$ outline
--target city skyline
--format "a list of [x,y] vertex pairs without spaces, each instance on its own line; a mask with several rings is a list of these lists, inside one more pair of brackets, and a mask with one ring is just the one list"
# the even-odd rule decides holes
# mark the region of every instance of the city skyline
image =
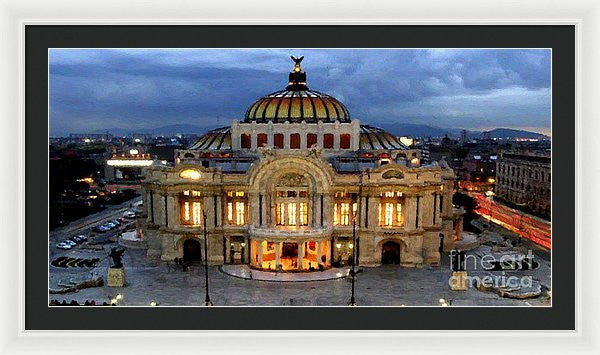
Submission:
[[217,49],[51,49],[49,53],[50,63],[50,135],[54,136],[77,132],[97,132],[107,128],[140,129],[176,124],[189,124],[209,128],[227,125],[234,119],[242,119],[248,106],[266,93],[283,89],[292,63],[288,55],[304,55],[303,68],[307,73],[308,86],[312,89],[329,93],[347,105],[352,117],[371,124],[410,123],[446,128],[464,128],[470,130],[485,130],[498,127],[527,130],[550,135],[550,50],[540,49],[514,50],[500,49],[473,50],[457,49],[390,50]]

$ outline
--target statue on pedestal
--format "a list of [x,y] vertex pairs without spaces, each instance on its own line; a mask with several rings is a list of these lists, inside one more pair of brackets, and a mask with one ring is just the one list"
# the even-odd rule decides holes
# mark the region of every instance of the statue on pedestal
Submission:
[[108,255],[113,259],[113,265],[109,267],[108,272],[107,278],[109,287],[123,287],[126,285],[125,276],[125,271],[123,267],[122,258],[125,249],[121,248],[113,247]]
[[126,249],[120,249],[116,247],[113,247],[108,255],[109,256],[113,259],[113,266],[110,267],[113,268],[123,268],[122,260],[122,256],[125,250]]

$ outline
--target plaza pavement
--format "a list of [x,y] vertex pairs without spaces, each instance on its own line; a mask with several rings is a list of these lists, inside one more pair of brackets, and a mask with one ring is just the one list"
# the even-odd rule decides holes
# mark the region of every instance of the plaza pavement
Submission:
[[[402,268],[396,265],[390,265],[374,268],[364,268],[357,274],[356,299],[359,306],[439,306],[440,297],[452,301],[452,306],[550,306],[550,301],[547,296],[525,300],[502,298],[493,293],[470,288],[466,291],[450,291],[447,280],[450,276],[449,261],[446,255],[441,267],[412,269]],[[124,296],[118,306],[148,306],[153,300],[161,306],[200,306],[204,304],[204,269],[202,265],[193,265],[188,273],[173,264],[152,265],[147,262],[144,250],[128,249],[124,256],[128,285],[122,288],[103,287],[84,289],[76,293],[49,295],[49,299],[83,302],[87,300],[95,300],[98,305],[119,293]],[[351,284],[347,278],[323,281],[289,282],[274,282],[243,279],[224,274],[215,266],[209,266],[210,297],[215,306],[345,306],[350,298]],[[79,246],[65,254],[75,257],[98,257],[103,259],[96,269],[58,268],[50,266],[49,279],[49,288],[58,288],[58,284],[88,279],[94,274],[106,277],[109,260],[105,257],[113,244],[104,245],[104,251],[83,250]],[[514,275],[529,275],[546,286],[550,285],[550,262],[539,258],[540,268],[529,271],[521,271]],[[491,247],[485,245],[468,253],[479,257],[490,252]],[[490,272],[470,271],[470,275],[485,274]]]

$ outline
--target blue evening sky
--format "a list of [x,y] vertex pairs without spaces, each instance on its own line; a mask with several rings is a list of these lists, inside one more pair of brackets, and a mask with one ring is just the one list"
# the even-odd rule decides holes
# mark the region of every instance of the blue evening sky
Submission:
[[285,88],[287,75],[293,66],[290,55],[305,56],[302,66],[307,73],[308,86],[312,89],[333,95],[346,105],[352,117],[373,125],[380,123],[418,123],[441,127],[452,127],[480,130],[501,127],[530,130],[550,135],[550,86],[550,50],[461,50],[447,49],[417,50],[385,50],[215,49],[135,49],[117,50],[95,49],[52,49],[50,53],[50,134],[54,136],[77,132],[91,132],[111,128],[137,129],[183,123],[209,127],[228,124],[232,119],[242,120],[247,107],[262,95]]

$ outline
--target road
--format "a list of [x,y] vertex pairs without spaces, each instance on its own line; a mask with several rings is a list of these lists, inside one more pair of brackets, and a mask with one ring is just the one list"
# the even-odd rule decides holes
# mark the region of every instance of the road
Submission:
[[475,212],[486,219],[491,221],[501,226],[518,234],[522,237],[530,240],[536,244],[551,250],[551,223],[521,211],[516,210],[504,205],[497,201],[493,201],[486,198],[481,194],[475,193],[469,194],[476,199],[479,207]]
[[[119,233],[119,229],[103,233],[92,232],[90,228],[94,226],[116,218],[122,217],[123,212],[134,208],[142,202],[141,196],[125,202],[121,204],[108,207],[104,210],[72,222],[68,225],[54,230],[49,233],[49,253],[51,259],[60,256],[70,254],[69,252],[73,250],[62,250],[56,248],[56,244],[74,235],[81,234],[88,236],[94,234],[102,240],[109,239]],[[74,249],[78,249],[77,245]]]

